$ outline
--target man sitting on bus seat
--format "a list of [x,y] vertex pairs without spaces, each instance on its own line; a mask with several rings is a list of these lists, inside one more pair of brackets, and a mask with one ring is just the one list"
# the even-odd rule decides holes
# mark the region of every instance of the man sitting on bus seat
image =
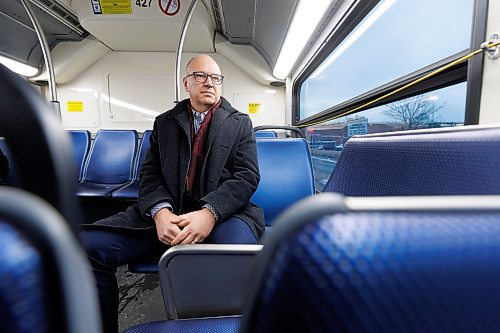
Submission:
[[199,55],[189,61],[186,68],[187,72],[182,84],[190,97],[156,118],[150,140],[150,146],[140,172],[140,192],[137,204],[118,214],[85,226],[81,235],[83,244],[92,266],[97,282],[104,332],[113,333],[118,331],[118,307],[119,299],[116,272],[117,267],[136,261],[157,257],[170,246],[181,244],[210,243],[223,243],[256,244],[264,229],[264,218],[262,209],[251,203],[250,199],[257,187],[260,177],[259,173],[255,138],[251,121],[248,115],[238,112],[220,95],[223,78],[218,64],[208,55]]

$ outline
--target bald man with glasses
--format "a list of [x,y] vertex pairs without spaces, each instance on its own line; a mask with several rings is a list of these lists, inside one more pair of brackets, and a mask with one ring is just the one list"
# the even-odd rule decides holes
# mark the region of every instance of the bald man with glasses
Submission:
[[181,244],[207,243],[216,244],[256,244],[264,229],[263,210],[249,201],[260,181],[255,138],[250,118],[232,107],[221,95],[221,88],[224,78],[217,63],[208,55],[198,55],[188,62],[183,84],[189,98],[180,102],[172,109],[156,117],[150,141],[150,147],[140,171],[140,190],[138,204],[129,207],[126,211],[86,226],[81,236],[97,280],[104,332],[113,333],[118,332],[118,289],[116,277],[117,267],[136,261],[157,257],[169,247]]

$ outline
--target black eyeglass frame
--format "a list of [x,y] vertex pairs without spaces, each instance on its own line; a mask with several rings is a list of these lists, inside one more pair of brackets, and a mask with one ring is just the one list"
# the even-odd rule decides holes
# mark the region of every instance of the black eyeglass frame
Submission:
[[[186,75],[186,78],[192,76],[196,82],[203,83],[205,83],[208,79],[209,76],[211,80],[211,82],[215,85],[220,85],[223,83],[224,77],[223,75],[217,74],[209,74],[204,72],[198,71],[194,72],[191,72],[193,73]],[[217,82],[220,79],[219,83],[214,82],[214,76]],[[202,78],[203,76],[204,78],[203,80]],[[202,81],[198,80],[202,79]]]

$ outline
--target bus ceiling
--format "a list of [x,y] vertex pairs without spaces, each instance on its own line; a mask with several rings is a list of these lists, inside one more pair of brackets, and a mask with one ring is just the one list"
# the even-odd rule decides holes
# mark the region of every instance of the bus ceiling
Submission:
[[[42,27],[52,53],[61,53],[60,59],[54,56],[57,83],[64,83],[73,78],[75,73],[81,72],[109,52],[176,52],[182,25],[192,0],[116,0],[112,2],[101,0],[29,0]],[[291,0],[242,1],[226,0],[199,0],[187,29],[182,52],[191,53],[219,53],[263,85],[283,86],[289,69],[278,75],[276,69],[279,65],[280,54],[286,47],[285,39],[296,17],[303,21],[309,20],[296,13],[303,7],[307,7],[309,12],[316,11],[323,17],[323,23],[317,27],[324,27],[325,21],[332,17],[341,0],[321,0],[312,8],[307,1]],[[21,3],[17,0],[3,0],[0,4],[0,25],[5,33],[0,36],[0,54],[36,68],[40,72],[44,66],[42,54],[36,35]],[[305,55],[303,50],[313,45],[301,46],[295,45],[291,52],[296,56]],[[46,81],[48,76],[43,70],[31,81]],[[75,59],[71,60],[71,70],[67,65],[68,55]],[[59,62],[65,63],[64,72],[60,67]],[[320,36],[317,30],[312,39]],[[301,60],[292,60],[291,66]],[[11,36],[16,36],[14,43]]]
[[[116,1],[120,6],[106,7],[106,2],[98,0],[29,0],[46,36],[51,51],[61,42],[73,42],[88,39],[89,34],[112,51],[175,52],[182,23],[188,9],[191,0],[164,1],[150,0],[122,0]],[[269,84],[276,79],[271,76],[272,69],[276,61],[298,0],[272,0],[262,1],[252,0],[235,2],[228,0],[200,0],[195,10],[187,31],[183,52],[218,52],[227,57],[232,61],[238,61],[250,54],[246,61],[258,69],[251,74],[262,83]],[[31,66],[41,70],[44,64],[42,52],[35,32],[27,14],[20,1],[14,0],[2,0],[0,4],[0,24],[3,32],[0,37],[0,54],[9,58]],[[16,36],[14,43],[11,36]]]

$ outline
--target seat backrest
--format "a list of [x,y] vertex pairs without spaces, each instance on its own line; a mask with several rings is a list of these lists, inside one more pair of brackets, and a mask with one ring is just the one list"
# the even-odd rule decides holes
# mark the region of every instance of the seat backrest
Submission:
[[252,305],[242,332],[345,332],[485,332],[497,330],[500,306],[500,196],[408,197],[350,198],[345,200],[332,194],[322,194],[292,208],[277,222],[270,239],[264,246],[262,265],[258,270],[260,278],[251,301]]
[[[184,245],[172,247],[164,253],[160,261],[158,267],[166,313],[168,320],[232,315],[241,315],[248,286],[253,278],[253,269],[257,254],[261,251],[263,245],[221,244],[197,244],[195,245]],[[186,278],[203,276],[203,278]]]
[[77,170],[78,181],[81,180],[87,155],[90,147],[91,140],[90,136],[90,132],[85,130],[70,130],[69,132],[73,145],[73,156]]
[[353,137],[346,143],[333,172],[323,191],[340,193],[349,196],[384,196],[431,195],[490,194],[500,194],[500,187],[496,184],[500,183],[500,128],[473,126],[468,126],[460,128],[441,130],[411,131],[394,134],[384,134]]
[[94,278],[88,267],[86,256],[68,227],[68,225],[54,209],[36,196],[16,188],[2,187],[0,191],[0,315],[2,332],[24,333],[73,332],[100,332],[100,320]]
[[145,130],[147,131],[144,131],[140,147],[139,146],[138,156],[135,167],[134,176],[134,180],[138,180],[139,178],[140,168],[145,158],[147,150],[148,150],[149,146],[151,133],[153,131],[149,130]]
[[294,139],[261,139],[257,140],[257,144],[259,167],[261,177],[260,182],[256,191],[252,197],[251,201],[263,208],[265,216],[266,225],[270,226],[278,214],[294,203],[303,198],[314,194],[314,181],[312,169],[311,160],[307,143],[304,139],[298,138]]
[[[54,112],[34,89],[16,74],[0,65],[0,97],[2,101],[0,113],[0,135],[5,138],[12,158],[15,164],[12,168],[19,178],[22,188],[41,197],[55,207],[63,216],[76,235],[80,227],[81,214],[76,196],[76,185],[73,164],[71,158],[71,143],[68,133],[61,130],[60,121],[56,116]],[[12,113],[8,110],[17,110]]]
[[277,138],[277,133],[274,131],[257,131],[256,133],[255,131],[255,136],[257,139],[264,138]]
[[88,160],[84,171],[83,180],[91,182],[109,184],[116,184],[125,183],[131,180],[137,144],[137,132],[134,130],[99,130],[89,153]]
[[[43,287],[43,267],[41,253],[30,244],[4,217],[0,216],[0,319],[2,323],[2,331],[7,332],[49,332],[48,313],[48,308],[44,301],[48,296],[46,291]],[[28,305],[16,310],[17,303],[21,300]],[[20,283],[21,279],[25,279],[28,278],[26,283]],[[11,255],[14,253],[18,254],[15,256]]]
[[[2,331],[13,332],[100,332],[100,322],[96,290],[86,257],[79,245],[78,236],[81,215],[75,194],[75,185],[71,157],[70,136],[62,130],[52,110],[26,81],[0,65],[0,98],[2,102],[0,116],[0,132],[6,139],[24,190],[10,187],[0,187],[0,255],[4,256],[0,261],[0,315]],[[5,110],[17,110],[12,113]]]

